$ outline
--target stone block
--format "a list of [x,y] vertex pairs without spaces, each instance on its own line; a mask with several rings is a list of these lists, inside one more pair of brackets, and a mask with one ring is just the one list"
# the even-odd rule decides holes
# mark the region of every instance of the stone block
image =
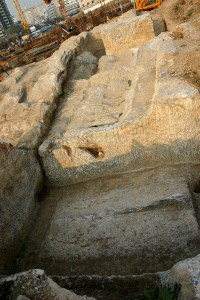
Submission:
[[102,38],[107,55],[114,55],[124,50],[130,49],[138,46],[142,44],[155,37],[154,32],[152,19],[151,19],[150,15],[143,15],[138,17],[122,20],[117,22],[106,25],[102,30]]
[[188,189],[187,182],[188,174],[192,175],[194,171],[192,167],[170,167],[134,172],[101,178],[57,189],[51,189],[49,197],[59,200],[51,220],[45,239],[40,248],[39,252],[41,266],[45,266],[56,274],[69,274],[73,268],[73,274],[80,275],[86,274],[107,275],[111,274],[118,275],[138,274],[154,272],[169,269],[173,264],[181,259],[189,257],[198,253],[198,249],[195,245],[199,239],[199,233],[197,221],[194,215],[192,197]]
[[159,273],[161,280],[162,285],[168,284],[171,288],[173,287],[175,283],[177,283],[182,285],[180,293],[178,297],[178,300],[182,300],[199,299],[200,297],[200,280],[199,276],[200,262],[200,255],[198,254],[197,256],[183,260],[180,261],[175,264],[169,271],[165,272],[161,272]]
[[199,111],[199,91],[183,81],[172,78],[169,72],[173,63],[173,55],[178,55],[172,39],[165,32],[157,37],[136,48],[124,51],[116,55],[104,56],[99,60],[99,66],[96,73],[89,78],[84,77],[87,73],[87,68],[82,71],[82,77],[77,80],[73,74],[79,73],[79,68],[74,67],[72,74],[68,78],[67,92],[62,97],[62,106],[45,140],[38,150],[42,159],[46,175],[52,184],[56,186],[62,186],[130,170],[137,170],[144,168],[177,163],[198,163],[199,159],[198,145],[199,141],[199,126],[197,122]]
[[39,163],[34,154],[28,151],[16,149],[9,144],[8,143],[0,142],[0,158],[1,162],[0,175],[0,236],[1,268],[10,264],[7,260],[7,255],[9,258],[9,252],[16,254],[28,232],[32,218],[31,217],[34,213],[36,197],[40,190],[42,185],[42,170]]

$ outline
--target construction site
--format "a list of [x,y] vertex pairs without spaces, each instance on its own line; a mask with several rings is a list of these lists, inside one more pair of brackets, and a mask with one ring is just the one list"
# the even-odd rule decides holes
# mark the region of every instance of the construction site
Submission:
[[[59,0],[60,4],[59,8],[62,16],[65,18],[65,22],[61,25],[54,26],[47,32],[42,32],[37,36],[26,35],[28,38],[20,45],[15,45],[7,49],[0,51],[0,81],[7,77],[11,73],[14,68],[40,61],[49,57],[58,49],[63,42],[72,36],[77,35],[84,31],[88,31],[101,24],[113,22],[118,17],[129,10],[137,7],[138,11],[146,9],[151,9],[158,6],[163,1],[161,0],[140,1],[132,2],[129,0],[105,1],[107,2],[101,1],[101,4],[88,9],[87,13],[81,12],[72,17],[68,17],[65,10],[62,0]],[[24,29],[29,33],[29,26],[17,0],[12,0]],[[51,3],[51,1],[44,0],[45,4]]]

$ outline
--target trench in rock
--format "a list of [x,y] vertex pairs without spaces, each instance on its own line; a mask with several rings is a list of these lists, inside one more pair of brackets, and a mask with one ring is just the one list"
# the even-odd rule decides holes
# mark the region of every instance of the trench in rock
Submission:
[[[9,273],[15,273],[30,269],[44,269],[49,275],[70,276],[61,278],[53,276],[56,281],[62,286],[72,290],[78,294],[85,294],[101,299],[127,299],[135,288],[135,297],[146,284],[156,283],[157,278],[151,276],[142,282],[142,288],[138,280],[137,287],[132,287],[133,279],[130,275],[135,274],[153,273],[159,271],[170,269],[177,261],[199,254],[199,242],[195,235],[192,235],[194,222],[197,218],[199,224],[199,192],[198,185],[191,184],[189,191],[182,174],[193,173],[198,177],[198,166],[177,166],[179,167],[149,170],[145,172],[138,172],[109,176],[59,188],[53,187],[47,182],[36,203],[37,215],[33,223],[32,228],[24,242],[20,251],[10,265]],[[68,99],[74,91],[74,84],[79,80],[87,80],[97,71],[94,67],[87,73],[77,74],[72,65],[69,75],[63,84],[63,93],[59,101],[48,131],[42,139],[51,138],[53,127],[62,114]],[[84,150],[91,152],[94,156],[98,156],[102,149],[85,148]],[[166,227],[174,235],[175,243],[170,244],[170,235],[164,231]],[[153,249],[155,242],[153,231],[158,235],[158,247]],[[181,240],[179,226],[187,234]],[[191,203],[195,204],[196,214],[194,219],[194,212],[191,208]],[[116,275],[111,284],[107,276]],[[99,251],[100,256],[91,256],[87,253],[95,254]],[[99,275],[99,277],[92,276],[89,278],[84,274]],[[70,156],[71,149],[66,146],[66,150]],[[162,234],[169,244],[168,246],[162,238]],[[121,293],[116,294],[117,285]],[[134,246],[140,243],[139,248]],[[125,276],[123,279],[117,275]],[[152,239],[152,244],[147,241]],[[59,138],[63,138],[61,132]]]

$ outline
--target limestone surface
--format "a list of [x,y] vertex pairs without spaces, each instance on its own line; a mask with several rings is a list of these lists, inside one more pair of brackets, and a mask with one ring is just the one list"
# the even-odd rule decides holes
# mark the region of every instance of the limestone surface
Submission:
[[102,34],[102,38],[106,51],[106,55],[114,55],[120,52],[140,45],[155,37],[154,32],[153,23],[151,18],[149,14],[147,14],[137,17],[131,17],[133,18],[119,20],[117,23],[111,23],[103,27],[101,34]]
[[51,57],[38,63],[34,63],[21,68],[16,68],[12,74],[0,84],[0,141],[9,142],[14,146],[24,148],[38,148],[42,141],[42,137],[48,128],[53,113],[57,107],[58,96],[63,92],[61,86],[63,81],[67,74],[67,69],[71,61],[77,52],[81,51],[81,47],[84,47],[84,42],[87,42],[87,32],[77,37],[73,37],[67,41],[67,46],[64,42],[59,50],[54,53]]
[[0,280],[0,284],[6,281],[7,282],[14,281],[13,296],[20,292],[23,294],[17,297],[17,300],[23,300],[36,299],[40,300],[44,299],[53,300],[95,300],[94,298],[85,296],[80,296],[76,294],[57,285],[52,279],[47,276],[43,270],[37,269],[32,269],[34,270],[29,270],[25,272],[18,273]]
[[[22,256],[13,261],[13,265],[21,268],[35,262],[50,273],[65,274],[136,274],[166,270],[178,261],[198,254],[199,232],[197,217],[197,197],[193,194],[195,183],[199,178],[199,129],[200,98],[198,89],[184,80],[172,76],[179,53],[171,34],[156,32],[151,17],[147,14],[138,17],[126,18],[108,25],[102,25],[88,33],[72,37],[61,45],[58,51],[45,61],[17,69],[5,80],[0,84],[0,134],[2,157],[1,191],[3,207],[1,220],[2,248],[5,250],[9,242],[13,240],[12,246],[22,241],[27,232],[27,239],[22,250]],[[41,168],[38,161],[41,163],[46,179],[48,194],[44,197],[32,228],[26,231],[26,227],[32,210],[41,179]]]
[[[120,172],[158,166],[162,165],[199,162],[199,125],[198,121],[199,109],[199,91],[186,82],[175,78],[170,75],[174,64],[174,58],[179,54],[170,34],[164,33],[138,47],[113,55],[104,56],[99,60],[97,72],[89,78],[88,73],[88,61],[82,64],[83,70],[76,66],[83,56],[77,56],[74,61],[74,66],[69,76],[60,101],[60,106],[45,140],[39,148],[39,153],[42,158],[46,175],[52,184],[56,186],[62,186]],[[93,61],[91,57],[91,68],[93,68]]]
[[[145,272],[155,272],[169,267],[182,258],[199,254],[196,245],[199,239],[198,223],[195,217],[192,197],[186,182],[198,179],[198,165],[196,169],[196,176],[194,166],[157,168],[146,171],[134,172],[101,178],[61,188],[52,189],[47,198],[58,201],[48,227],[43,242],[38,249],[40,260],[40,268],[47,268],[52,274],[52,267],[55,274],[74,274],[78,275],[87,274],[110,275],[141,274]],[[170,252],[170,262],[168,257]]]
[[199,272],[200,266],[200,255],[184,260],[180,261],[173,266],[170,271],[164,272],[160,272],[159,276],[160,274],[161,281],[163,285],[168,284],[172,287],[176,283],[181,284],[182,286],[180,293],[178,297],[178,300],[183,300],[200,299],[200,276]]
[[35,200],[40,189],[40,185],[42,184],[42,170],[40,165],[34,154],[28,151],[16,149],[8,143],[0,142],[0,159],[1,163],[0,174],[0,250],[1,254],[0,259],[0,266],[5,263],[7,254],[9,254],[9,249],[15,253],[21,245],[21,243],[26,235],[30,225],[31,217],[34,211],[34,206]]

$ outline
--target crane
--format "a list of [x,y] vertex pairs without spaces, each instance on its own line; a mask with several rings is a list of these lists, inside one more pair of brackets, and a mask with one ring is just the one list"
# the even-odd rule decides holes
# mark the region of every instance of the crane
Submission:
[[23,26],[25,30],[28,30],[29,28],[28,22],[27,21],[19,4],[18,0],[12,0],[14,6],[20,19]]
[[[61,14],[65,19],[67,22],[68,20],[68,18],[65,8],[63,1],[64,0],[58,0],[59,9]],[[50,4],[52,1],[53,0],[43,0],[45,4]]]

